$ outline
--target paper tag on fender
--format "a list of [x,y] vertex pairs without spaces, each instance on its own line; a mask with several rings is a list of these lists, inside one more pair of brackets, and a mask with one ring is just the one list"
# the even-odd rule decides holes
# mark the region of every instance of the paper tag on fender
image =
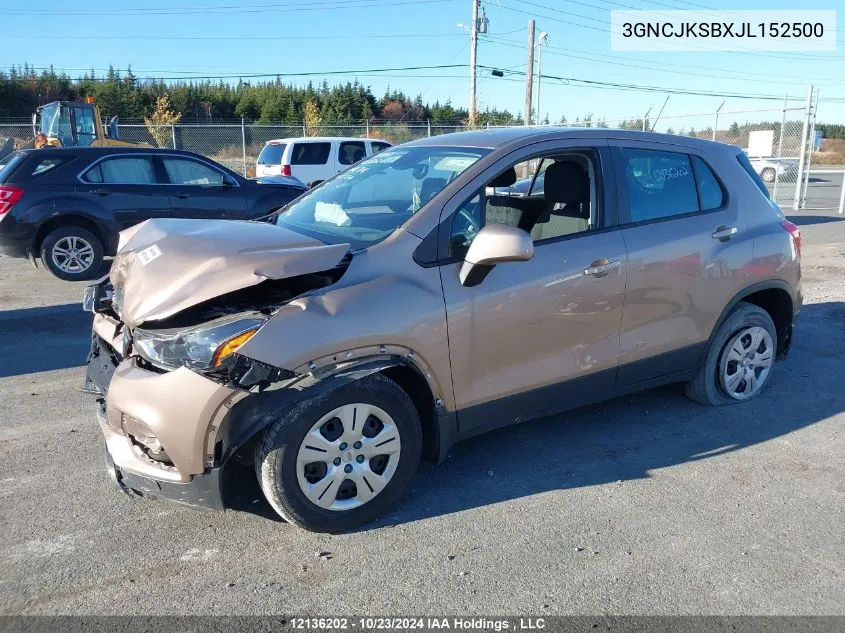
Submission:
[[162,252],[158,245],[155,244],[137,253],[137,258],[141,265],[145,266],[154,260],[161,256]]

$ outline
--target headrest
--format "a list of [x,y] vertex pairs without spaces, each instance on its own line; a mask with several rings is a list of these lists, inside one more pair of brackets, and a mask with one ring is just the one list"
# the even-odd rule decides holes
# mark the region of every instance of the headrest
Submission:
[[420,192],[420,201],[421,205],[425,204],[430,200],[446,186],[447,182],[447,178],[427,178],[422,181]]
[[501,173],[488,183],[487,186],[496,188],[509,187],[515,183],[517,179],[516,176],[516,172],[514,167],[510,167]]
[[589,177],[582,167],[573,162],[567,161],[553,162],[546,170],[544,180],[544,194],[547,201],[554,203],[566,203],[569,207],[573,207],[590,202],[590,188]]

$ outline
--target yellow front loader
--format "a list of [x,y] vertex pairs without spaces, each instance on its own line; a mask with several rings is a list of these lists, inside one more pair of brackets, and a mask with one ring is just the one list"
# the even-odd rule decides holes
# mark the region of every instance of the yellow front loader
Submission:
[[72,146],[76,147],[95,146],[149,146],[148,144],[123,141],[119,139],[117,117],[113,117],[106,128],[103,124],[99,109],[90,98],[83,102],[55,101],[39,107],[32,117],[33,131],[33,139],[17,147],[10,141],[0,144],[0,160],[9,152],[30,147],[38,149],[48,146],[55,147]]

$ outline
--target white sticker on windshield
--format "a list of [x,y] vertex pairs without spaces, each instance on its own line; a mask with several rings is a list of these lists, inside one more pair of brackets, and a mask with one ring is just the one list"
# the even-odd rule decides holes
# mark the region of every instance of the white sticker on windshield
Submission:
[[137,258],[143,266],[145,266],[162,255],[161,250],[157,244],[153,244],[153,245],[137,253]]
[[477,159],[477,157],[471,156],[450,156],[442,159],[435,164],[434,168],[438,170],[456,172],[460,172],[466,169],[474,163]]

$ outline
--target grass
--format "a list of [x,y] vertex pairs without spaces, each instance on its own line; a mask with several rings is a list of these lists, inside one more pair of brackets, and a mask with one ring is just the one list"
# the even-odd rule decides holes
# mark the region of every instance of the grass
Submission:
[[845,139],[823,139],[820,151],[813,153],[812,162],[815,165],[845,165]]

